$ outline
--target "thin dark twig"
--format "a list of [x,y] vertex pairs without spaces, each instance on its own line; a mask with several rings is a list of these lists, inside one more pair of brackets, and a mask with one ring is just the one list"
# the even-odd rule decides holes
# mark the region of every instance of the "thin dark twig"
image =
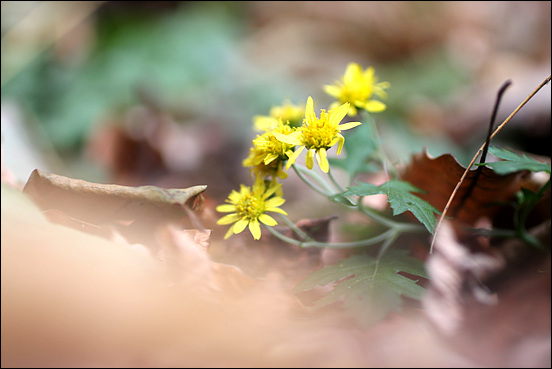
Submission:
[[[498,92],[494,107],[489,124],[489,127],[487,135],[485,144],[480,158],[480,164],[485,162],[491,140],[491,137],[499,106],[503,95],[508,87],[512,84],[512,80],[507,80],[501,87]],[[475,188],[482,171],[483,166],[479,166],[476,171],[474,176],[467,190],[456,207],[451,216],[455,217],[463,206]]]

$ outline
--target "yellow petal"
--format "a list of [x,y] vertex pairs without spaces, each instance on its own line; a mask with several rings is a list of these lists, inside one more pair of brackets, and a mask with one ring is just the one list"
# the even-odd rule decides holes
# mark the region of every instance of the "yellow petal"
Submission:
[[235,222],[239,220],[239,219],[238,215],[234,213],[235,214],[230,214],[226,215],[218,220],[217,223],[217,224],[222,225],[230,224]]
[[232,225],[226,233],[224,237],[224,239],[226,239],[232,235],[234,234],[233,227]]
[[281,186],[281,184],[275,184],[268,188],[268,190],[263,194],[262,198],[265,199],[269,197],[277,191]]
[[271,129],[277,126],[278,124],[278,120],[272,117],[264,116],[254,116],[253,120],[254,122],[254,129],[258,131],[266,130],[267,129]]
[[233,232],[236,234],[237,234],[243,231],[247,225],[248,225],[249,221],[245,219],[240,219],[234,224],[233,228]]
[[338,86],[332,85],[325,85],[324,87],[324,91],[329,95],[333,97],[338,98],[341,92],[341,90]]
[[388,95],[386,91],[383,90],[383,88],[389,88],[391,84],[383,82],[374,86],[374,94],[375,94],[381,98],[383,99],[387,99]]
[[288,176],[288,174],[282,170],[281,163],[280,163],[276,174],[278,178],[282,179],[286,179]]
[[370,81],[373,80],[374,74],[375,71],[373,67],[368,67],[364,73],[364,76],[366,79]]
[[338,129],[342,131],[345,130],[351,129],[358,126],[362,124],[361,122],[349,122],[345,123],[338,125]]
[[322,149],[319,149],[317,154],[316,156],[318,163],[320,167],[323,172],[328,173],[329,169],[329,163],[328,163],[326,150],[324,148],[320,148]]
[[259,221],[269,226],[273,226],[277,225],[277,221],[273,218],[270,216],[266,214],[261,214],[259,217]]
[[389,82],[385,81],[384,82],[380,82],[376,84],[376,87],[383,89],[390,88],[391,86],[391,84]]
[[221,212],[234,212],[236,211],[236,207],[235,205],[227,204],[223,204],[216,207],[216,211]]
[[272,131],[273,135],[280,141],[288,144],[295,145],[300,145],[301,143],[301,132],[299,131],[292,132],[291,134],[287,135],[285,135],[279,132],[275,131]]
[[255,219],[249,222],[249,229],[255,240],[259,240],[261,236],[261,230],[259,222]]
[[269,207],[276,207],[280,206],[285,203],[285,199],[284,199],[281,197],[273,197],[265,202],[266,206]]
[[337,154],[338,156],[341,152],[342,148],[344,144],[345,139],[344,138],[341,134],[338,134],[338,143]]
[[264,164],[267,165],[271,164],[270,163],[278,158],[278,155],[272,154],[267,154],[267,155],[264,160]]
[[229,198],[230,202],[235,204],[236,203],[240,201],[243,192],[241,190],[239,194],[238,192],[234,190],[233,189],[228,198]]
[[306,165],[308,169],[312,169],[313,168],[314,160],[314,156],[315,150],[313,149],[309,149],[306,156]]
[[314,112],[313,101],[312,97],[309,96],[307,102],[305,110],[305,116],[307,120],[307,122],[314,122],[316,119],[315,113]]
[[330,120],[330,124],[333,126],[337,126],[341,121],[347,114],[348,113],[350,104],[348,103],[344,103],[336,109],[335,109],[331,111]]
[[375,100],[368,100],[364,106],[364,109],[368,111],[369,112],[381,112],[385,110],[386,109],[386,105],[383,103],[379,101]]
[[355,63],[349,63],[346,69],[343,79],[344,83],[347,84],[354,83],[358,76],[362,74],[362,69],[359,64]]
[[274,212],[282,214],[287,215],[287,212],[279,208],[275,207],[268,207],[264,210],[267,211]]
[[305,146],[300,146],[298,149],[297,148],[291,157],[290,156],[286,166],[285,170],[289,169],[290,166],[295,163],[296,160],[300,153],[303,151],[304,147]]

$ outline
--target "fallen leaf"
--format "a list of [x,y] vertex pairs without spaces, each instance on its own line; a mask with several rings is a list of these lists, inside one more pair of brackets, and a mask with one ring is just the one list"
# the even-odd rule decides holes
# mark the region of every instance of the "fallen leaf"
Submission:
[[[489,168],[483,167],[482,172],[475,187],[460,209],[457,208],[475,176],[475,170],[470,171],[466,177],[450,207],[451,212],[448,216],[453,216],[455,220],[460,221],[468,225],[472,225],[482,217],[491,218],[506,207],[508,202],[514,199],[516,193],[527,176],[527,172],[518,172],[506,175],[498,175]],[[450,154],[444,154],[435,158],[430,157],[428,153],[424,152],[413,155],[411,162],[401,173],[401,178],[426,192],[416,195],[428,202],[440,211],[442,211],[465,170],[463,166]]]
[[152,238],[155,227],[162,223],[169,222],[177,222],[184,228],[197,228],[196,213],[201,211],[203,198],[202,193],[206,190],[207,185],[200,185],[182,189],[165,189],[154,186],[129,187],[111,184],[99,184],[62,176],[35,169],[32,173],[23,190],[42,210],[56,209],[66,214],[70,218],[77,220],[83,224],[91,224],[99,226],[110,224],[116,226],[131,243],[137,242],[141,243]]

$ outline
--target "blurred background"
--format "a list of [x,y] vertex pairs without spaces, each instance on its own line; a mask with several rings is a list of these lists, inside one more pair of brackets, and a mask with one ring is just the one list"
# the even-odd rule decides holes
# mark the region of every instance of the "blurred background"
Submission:
[[[550,1],[466,2],[322,2],[116,1],[2,1],[1,103],[3,172],[16,183],[24,184],[34,168],[88,181],[136,186],[149,184],[171,188],[208,184],[207,197],[214,205],[223,201],[240,183],[251,184],[249,170],[241,165],[256,134],[252,128],[252,116],[268,114],[270,107],[286,100],[303,105],[311,95],[322,109],[333,101],[321,87],[339,80],[349,62],[375,67],[379,81],[391,82],[386,112],[374,115],[387,155],[397,163],[408,163],[410,156],[426,147],[432,156],[453,153],[463,165],[467,164],[485,138],[496,94],[502,83],[511,78],[513,86],[506,92],[498,116],[498,125],[551,73],[551,5]],[[550,157],[550,86],[544,87],[495,139],[495,144]]]

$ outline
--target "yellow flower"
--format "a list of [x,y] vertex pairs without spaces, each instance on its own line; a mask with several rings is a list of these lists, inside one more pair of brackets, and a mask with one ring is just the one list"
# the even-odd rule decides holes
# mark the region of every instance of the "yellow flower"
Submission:
[[268,189],[263,178],[257,177],[252,187],[242,185],[239,192],[233,190],[226,201],[228,204],[219,205],[216,209],[218,212],[229,213],[218,220],[217,224],[223,225],[232,224],[224,238],[228,238],[233,234],[238,234],[248,227],[255,240],[260,239],[261,235],[260,223],[272,226],[277,225],[277,221],[265,212],[275,212],[287,215],[285,211],[279,208],[285,201],[281,196],[276,195],[282,185],[272,181]]
[[333,108],[348,101],[351,104],[348,113],[351,117],[357,115],[357,109],[363,109],[369,112],[380,112],[385,110],[386,106],[383,102],[372,99],[373,94],[383,99],[387,97],[387,93],[383,90],[390,87],[389,82],[377,82],[377,77],[374,76],[374,67],[369,67],[364,72],[359,64],[355,63],[349,63],[343,76],[341,81],[337,81],[335,85],[328,85],[324,86],[324,91],[338,100],[329,107]]
[[352,122],[340,124],[341,120],[346,116],[349,109],[349,103],[345,103],[338,107],[327,112],[322,108],[319,119],[316,117],[313,106],[313,99],[309,96],[305,110],[305,118],[302,126],[295,131],[287,135],[277,132],[273,132],[274,136],[279,140],[285,143],[299,146],[289,157],[286,167],[287,170],[296,160],[299,155],[305,148],[307,149],[306,162],[306,167],[312,170],[315,156],[322,171],[327,173],[329,170],[329,164],[327,158],[327,149],[338,143],[337,154],[340,154],[345,140],[341,133],[341,131],[353,128],[361,124],[360,122]]
[[278,126],[279,120],[292,127],[297,127],[301,125],[304,114],[304,108],[301,106],[292,104],[288,101],[286,101],[280,106],[273,106],[270,110],[269,116],[258,115],[253,117],[254,125],[255,130],[260,131],[267,129],[272,129]]
[[285,143],[279,140],[274,136],[274,132],[286,135],[292,133],[295,129],[288,125],[284,125],[281,120],[274,129],[257,136],[253,141],[253,146],[250,150],[249,156],[243,160],[243,166],[247,167],[251,167],[251,171],[257,175],[265,178],[271,175],[276,176],[282,179],[287,178],[287,174],[282,169],[282,164],[293,152],[294,145]]
[[248,157],[243,160],[243,166],[250,167],[251,172],[257,177],[268,178],[270,177],[284,179],[288,177],[287,173],[283,169],[283,163],[281,160],[277,160],[273,161],[268,164],[265,164],[264,159],[264,155],[254,148],[250,148],[250,153]]

